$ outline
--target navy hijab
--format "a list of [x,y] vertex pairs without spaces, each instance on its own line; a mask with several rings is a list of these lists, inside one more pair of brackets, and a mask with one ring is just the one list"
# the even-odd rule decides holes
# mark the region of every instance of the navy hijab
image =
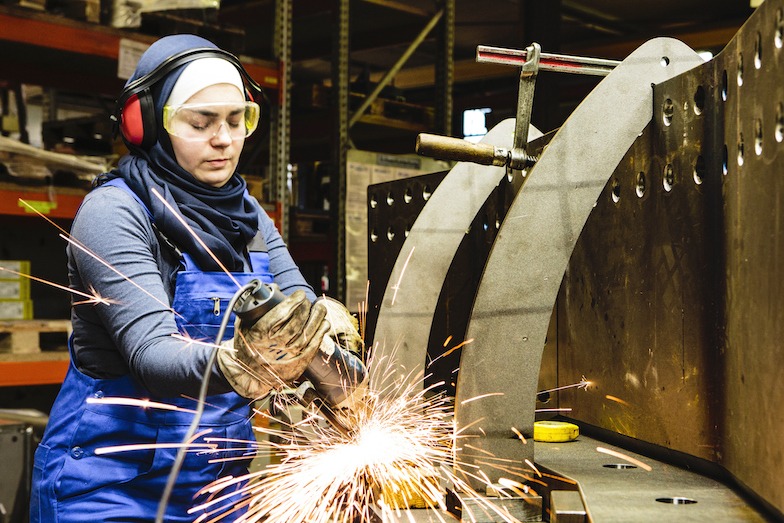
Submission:
[[[163,107],[185,65],[170,73],[152,88],[157,124],[157,141],[147,150],[128,145],[132,152],[120,160],[117,168],[106,175],[100,182],[121,177],[145,204],[152,214],[156,227],[178,248],[192,257],[202,271],[217,271],[221,268],[193,235],[152,192],[153,187],[177,211],[200,239],[230,271],[242,271],[246,247],[258,230],[258,208],[248,196],[244,179],[236,171],[224,186],[216,188],[199,181],[177,163],[169,137],[161,124]],[[170,35],[157,41],[143,54],[129,83],[147,74],[170,56],[194,48],[217,48],[213,43],[195,35]]]

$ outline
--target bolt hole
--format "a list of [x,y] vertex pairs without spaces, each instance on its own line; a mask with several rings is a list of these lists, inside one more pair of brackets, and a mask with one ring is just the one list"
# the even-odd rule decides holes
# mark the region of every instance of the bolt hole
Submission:
[[737,160],[738,165],[741,166],[744,164],[744,147],[743,134],[739,133],[738,145]]
[[700,185],[702,184],[704,179],[705,173],[705,161],[702,155],[699,155],[696,160],[693,175],[694,180],[695,184]]
[[784,141],[784,103],[779,103],[777,107],[776,119],[775,134],[775,138],[778,143]]
[[728,156],[728,148],[726,144],[723,145],[722,156],[722,171],[723,175],[727,175],[728,173],[728,163],[729,165]]
[[665,56],[663,56],[660,61],[660,63],[662,67],[666,67],[670,64],[670,60],[669,57]]
[[640,199],[644,196],[646,189],[646,181],[644,172],[639,172],[636,179],[635,190],[636,194]]
[[613,202],[617,204],[620,200],[620,193],[621,191],[620,184],[617,179],[613,179],[611,187],[611,197]]
[[703,112],[705,104],[705,91],[704,87],[700,85],[696,90],[694,96],[694,110],[695,114],[699,115]]
[[757,36],[755,43],[754,58],[754,65],[756,69],[761,69],[762,51],[762,40],[761,35],[758,31]]
[[423,189],[423,193],[422,193],[424,201],[428,201],[432,194],[432,191],[429,185],[425,185]]
[[405,191],[404,196],[404,201],[406,204],[410,203],[413,199],[413,194],[412,190],[409,186]]
[[665,497],[663,498],[656,498],[657,502],[676,505],[681,505],[696,504],[697,501],[689,498],[681,497]]
[[394,239],[396,234],[393,228],[391,227],[389,227],[387,231],[387,237],[389,241],[392,241]]
[[755,119],[755,153],[758,157],[762,154],[763,146],[763,138],[762,123],[761,119]]
[[411,229],[412,226],[411,225],[407,225],[404,231],[404,237],[406,238],[409,236]]
[[664,169],[663,178],[663,186],[666,192],[670,192],[673,189],[675,181],[674,176],[674,172],[672,164],[667,164]]
[[375,243],[378,239],[378,235],[376,230],[374,229],[372,229],[370,233],[370,238],[371,242]]
[[721,97],[722,101],[726,101],[728,96],[728,77],[726,69],[724,69],[722,74],[721,93]]
[[386,201],[386,202],[388,206],[392,206],[394,204],[395,200],[394,196],[391,191],[387,194]]
[[625,463],[614,463],[612,464],[606,464],[602,467],[606,468],[622,470],[636,469],[638,467],[637,466]]
[[780,7],[777,11],[776,20],[776,29],[774,37],[774,45],[780,49],[784,43],[784,13]]
[[371,208],[375,209],[377,207],[378,203],[376,196],[373,194],[370,199],[369,203]]
[[737,68],[738,66],[737,73],[737,84],[738,86],[742,86],[743,82],[743,58],[742,54],[739,54],[738,57]]
[[674,104],[671,98],[667,98],[664,102],[662,108],[662,114],[663,122],[666,127],[671,125],[674,113]]

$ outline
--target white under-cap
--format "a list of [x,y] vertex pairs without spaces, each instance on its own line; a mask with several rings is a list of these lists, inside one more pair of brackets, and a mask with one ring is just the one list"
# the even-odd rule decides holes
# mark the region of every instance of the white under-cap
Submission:
[[218,84],[230,84],[236,86],[244,98],[244,85],[240,74],[236,67],[229,62],[220,58],[212,57],[208,57],[195,60],[187,64],[177,80],[165,105],[179,105],[185,103],[196,93],[207,87]]

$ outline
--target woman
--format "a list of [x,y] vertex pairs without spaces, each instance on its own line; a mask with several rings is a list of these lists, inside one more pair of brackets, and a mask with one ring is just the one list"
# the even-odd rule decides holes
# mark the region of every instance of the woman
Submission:
[[[255,439],[248,420],[250,401],[297,379],[329,328],[322,305],[297,269],[273,223],[248,192],[236,169],[245,138],[256,128],[260,113],[245,84],[252,82],[235,58],[201,37],[178,34],[160,39],[145,52],[119,99],[117,119],[130,154],[121,159],[117,169],[99,178],[96,188],[87,195],[74,221],[67,253],[71,288],[96,298],[72,303],[71,365],[35,457],[31,522],[150,521],[154,518],[177,450],[161,447],[105,454],[100,450],[114,445],[180,443],[188,429],[204,375],[209,372],[210,388],[198,433],[230,442],[217,454],[188,453],[167,507],[166,522],[192,521],[201,513],[188,514],[188,509],[204,500],[196,496],[199,490],[220,477],[246,474],[248,460],[219,460],[243,455],[244,441]],[[288,298],[251,327],[243,329],[218,352],[218,364],[206,370],[212,346],[190,343],[180,335],[213,343],[230,298],[241,285],[255,278],[277,283]],[[149,399],[185,408],[187,412],[109,404],[108,397]],[[217,509],[231,522],[243,512],[229,503]],[[277,359],[263,358],[272,351]],[[204,444],[204,435],[193,443]]]

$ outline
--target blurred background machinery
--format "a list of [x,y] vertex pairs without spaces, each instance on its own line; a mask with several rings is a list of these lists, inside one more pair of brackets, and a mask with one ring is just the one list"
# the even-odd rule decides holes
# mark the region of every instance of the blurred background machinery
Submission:
[[[579,521],[779,521],[784,513],[784,443],[783,388],[777,375],[784,356],[783,297],[784,229],[784,2],[766,0],[719,55],[705,63],[683,43],[665,38],[646,42],[603,79],[556,131],[538,137],[530,132],[526,151],[539,159],[533,167],[516,174],[503,167],[459,163],[449,171],[374,185],[368,189],[369,335],[380,353],[398,362],[401,377],[420,368],[431,373],[427,381],[455,397],[457,426],[474,437],[461,459],[495,479],[502,475],[476,449],[500,459],[529,460],[575,481],[582,510]],[[532,443],[534,421],[556,415],[581,426],[579,442],[564,444]],[[608,443],[653,464],[650,473],[595,451]],[[515,121],[504,121],[482,141],[511,149]],[[587,380],[590,385],[541,393]],[[561,497],[545,491],[545,507]],[[524,446],[511,427],[529,439]]]

